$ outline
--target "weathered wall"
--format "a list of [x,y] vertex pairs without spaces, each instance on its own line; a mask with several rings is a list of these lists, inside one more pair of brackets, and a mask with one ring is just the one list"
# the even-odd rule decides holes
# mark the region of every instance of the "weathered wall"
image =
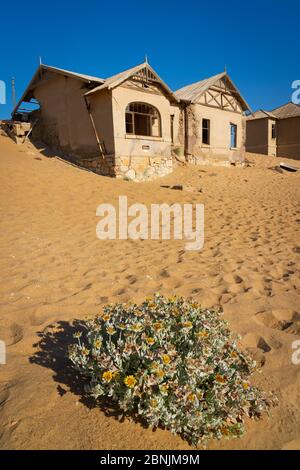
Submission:
[[246,151],[249,152],[268,155],[269,147],[269,118],[262,118],[260,119],[252,119],[246,120]]
[[[89,117],[83,95],[86,90],[84,87],[84,83],[79,80],[68,77],[59,76],[56,74],[48,73],[47,78],[38,85],[33,94],[40,104],[39,121],[36,127],[34,136],[41,139],[55,150],[59,152],[64,158],[84,167],[89,168],[96,172],[109,174],[109,170],[106,163],[101,160],[94,131]],[[102,114],[109,113],[111,106],[106,102],[100,103],[100,107],[105,105],[105,111],[101,110]],[[108,147],[113,153],[113,145],[110,138],[112,129],[110,134],[107,130]],[[112,121],[103,119],[103,122]],[[99,115],[99,106],[97,110]]]
[[[114,127],[115,149],[115,162],[117,175],[139,180],[140,179],[146,179],[166,174],[172,172],[172,159],[171,150],[172,146],[171,137],[171,116],[173,109],[171,108],[169,99],[165,96],[157,89],[153,88],[149,89],[143,89],[136,84],[128,81],[123,85],[112,90],[113,121]],[[125,112],[127,105],[132,102],[143,102],[154,106],[159,111],[161,119],[161,137],[145,137],[126,134],[125,117]]]
[[281,157],[286,157],[300,160],[300,117],[295,117],[291,118],[282,119],[278,120],[277,135],[277,142],[278,144],[277,155]]
[[[229,163],[229,159],[235,160],[234,155],[240,155],[245,142],[245,118],[241,113],[224,110],[220,108],[216,108],[197,103],[188,105],[186,114],[187,124],[187,132],[186,147],[188,160],[195,164],[224,163]],[[202,142],[202,119],[210,119],[210,143],[209,145]],[[236,150],[230,149],[230,124],[237,124],[237,146]]]

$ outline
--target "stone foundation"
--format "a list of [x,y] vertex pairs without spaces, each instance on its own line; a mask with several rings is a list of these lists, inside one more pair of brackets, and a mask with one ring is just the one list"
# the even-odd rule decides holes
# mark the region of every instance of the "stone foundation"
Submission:
[[122,178],[137,181],[142,181],[149,180],[164,176],[172,172],[173,170],[173,161],[172,156],[148,156],[143,155],[139,156],[115,156],[115,174],[118,178]]

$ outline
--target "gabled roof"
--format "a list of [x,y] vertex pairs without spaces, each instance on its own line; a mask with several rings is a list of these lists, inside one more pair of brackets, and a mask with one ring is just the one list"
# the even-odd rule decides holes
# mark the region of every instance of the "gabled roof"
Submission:
[[102,78],[92,76],[84,74],[74,72],[63,69],[42,64],[41,65],[42,69],[51,71],[65,76],[69,76],[75,78],[77,78],[83,81],[88,82],[103,83],[105,80]]
[[252,120],[256,119],[269,118],[276,119],[276,117],[273,113],[265,111],[266,110],[258,110],[251,115],[247,116],[247,120]]
[[272,110],[272,114],[273,114],[279,119],[283,119],[287,118],[300,116],[300,105],[298,105],[292,102],[288,103]]
[[196,103],[204,92],[212,86],[221,79],[226,78],[233,91],[234,91],[238,99],[242,106],[243,111],[250,110],[248,103],[244,99],[237,88],[232,81],[225,70],[224,72],[218,74],[200,81],[193,83],[182,88],[178,90],[174,93],[178,99],[192,103]]
[[46,70],[55,73],[77,79],[87,83],[94,83],[96,86],[100,84],[104,83],[104,79],[74,72],[50,66],[44,64],[40,64],[24,92],[13,111],[12,115],[16,112],[20,105],[24,101],[30,101],[33,95],[32,92],[34,87],[40,79],[42,71]]
[[143,63],[112,76],[106,79],[103,84],[85,93],[85,96],[93,94],[102,90],[106,89],[110,90],[120,85],[133,76],[144,71],[147,75],[149,72],[149,80],[154,79],[160,85],[167,95],[171,96],[176,102],[177,100],[170,88],[167,85],[158,75],[151,66],[147,62],[143,62]]

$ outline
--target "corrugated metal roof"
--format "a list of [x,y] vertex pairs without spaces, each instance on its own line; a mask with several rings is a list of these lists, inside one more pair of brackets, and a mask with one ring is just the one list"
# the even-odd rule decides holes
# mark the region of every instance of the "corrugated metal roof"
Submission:
[[155,77],[159,82],[166,93],[170,95],[177,101],[177,100],[172,91],[162,79],[158,75],[147,62],[138,65],[110,77],[108,77],[102,85],[98,86],[91,90],[85,93],[86,96],[93,94],[100,91],[104,89],[112,89],[116,87],[144,68],[147,68]]
[[192,103],[196,103],[203,93],[216,83],[219,80],[225,77],[233,89],[236,93],[239,100],[242,106],[243,111],[252,110],[248,104],[244,99],[238,89],[225,71],[221,73],[197,82],[186,86],[176,91],[174,94],[178,99]]
[[39,80],[40,74],[42,70],[47,70],[51,72],[57,73],[61,75],[67,76],[81,80],[89,83],[94,81],[95,85],[104,83],[104,79],[74,72],[50,66],[44,64],[40,64],[20,99],[15,107],[12,112],[12,116],[14,115],[22,102],[25,101],[30,101],[32,94],[32,90],[35,85],[37,80]]
[[283,119],[287,118],[300,116],[300,105],[295,104],[295,103],[290,102],[288,103],[272,110],[272,114],[273,114],[279,119]]
[[72,77],[81,79],[82,80],[90,82],[103,83],[106,81],[102,78],[91,76],[84,74],[78,73],[71,71],[50,66],[43,64],[41,64],[41,68],[45,70],[53,71],[53,72]]
[[103,84],[85,93],[85,95],[93,94],[94,93],[106,88],[110,89],[113,88],[127,79],[142,68],[145,67],[146,63],[144,63],[137,66],[131,68],[119,73],[112,76],[106,79]]
[[193,102],[197,100],[203,93],[206,90],[211,86],[218,80],[222,78],[227,74],[224,72],[214,76],[204,79],[186,86],[178,90],[174,93],[178,99]]
[[269,118],[276,119],[276,116],[270,112],[268,112],[264,110],[258,110],[251,115],[247,116],[247,120],[251,120],[265,118]]

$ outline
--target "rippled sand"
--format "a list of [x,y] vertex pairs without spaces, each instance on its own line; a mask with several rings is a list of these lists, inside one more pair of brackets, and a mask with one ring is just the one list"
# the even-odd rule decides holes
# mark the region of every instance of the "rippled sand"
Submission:
[[[221,305],[234,331],[242,335],[241,345],[249,349],[262,366],[262,373],[252,380],[267,390],[276,390],[280,405],[273,409],[270,418],[247,423],[247,432],[242,439],[210,443],[209,448],[260,449],[300,448],[300,367],[292,364],[292,344],[300,335],[299,267],[300,249],[299,229],[300,217],[300,173],[277,172],[274,168],[279,162],[274,158],[248,154],[250,166],[243,168],[179,167],[173,174],[153,182],[137,183],[115,180],[95,175],[55,158],[48,158],[31,145],[17,146],[6,137],[0,135],[1,271],[0,293],[1,297],[0,336],[7,343],[7,365],[0,365],[0,448],[8,449],[56,448],[80,449],[101,448],[178,449],[189,448],[186,443],[162,429],[154,432],[128,420],[120,424],[113,410],[102,411],[81,400],[80,393],[65,357],[67,345],[72,336],[72,321],[99,312],[106,303],[114,302],[139,301],[155,292],[191,296],[205,306]],[[104,201],[117,205],[119,195],[128,195],[128,203],[205,203],[205,243],[202,251],[185,251],[185,241],[101,241],[96,238],[96,207]],[[184,184],[184,190],[179,192],[162,186]],[[45,341],[38,345],[43,332]]]

